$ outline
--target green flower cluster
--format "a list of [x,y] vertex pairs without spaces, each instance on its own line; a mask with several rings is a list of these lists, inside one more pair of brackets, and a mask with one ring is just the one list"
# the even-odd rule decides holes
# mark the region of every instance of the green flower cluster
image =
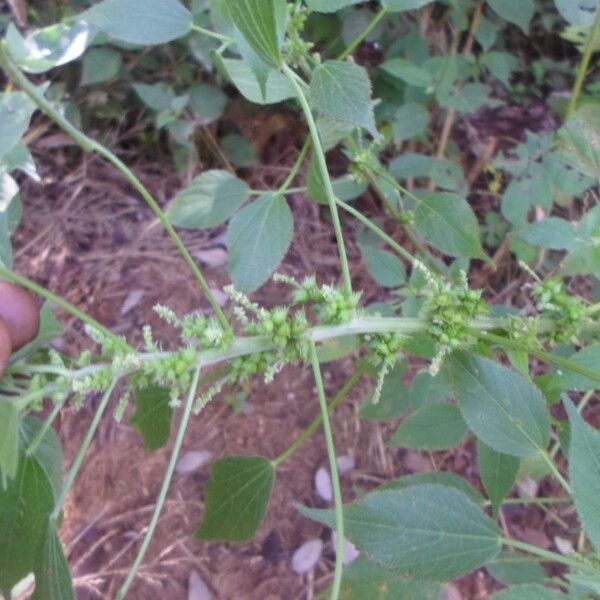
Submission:
[[472,333],[470,325],[473,319],[488,312],[489,308],[487,304],[481,297],[482,291],[470,289],[467,279],[466,273],[461,271],[460,282],[450,282],[444,281],[426,271],[427,284],[424,289],[425,299],[420,313],[428,322],[428,333],[437,341],[437,353],[430,368],[433,375],[437,373],[444,357],[456,349],[468,347],[476,341],[476,337]]
[[367,336],[365,338],[369,345],[371,352],[371,360],[375,366],[379,368],[376,386],[372,399],[373,404],[377,404],[380,398],[386,376],[396,363],[400,352],[403,350],[408,338],[402,334],[394,333],[384,333]]
[[563,281],[554,277],[543,282],[539,282],[534,289],[532,294],[536,300],[537,308],[542,314],[554,320],[555,326],[548,335],[551,342],[556,343],[566,342],[571,343],[578,343],[579,334],[584,326],[589,322],[586,304],[579,296],[569,294],[564,285]]

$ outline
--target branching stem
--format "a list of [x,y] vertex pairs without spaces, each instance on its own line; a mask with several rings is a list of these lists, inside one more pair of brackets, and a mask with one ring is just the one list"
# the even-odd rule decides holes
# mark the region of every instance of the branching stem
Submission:
[[341,588],[345,544],[344,531],[344,521],[342,497],[337,463],[337,459],[331,424],[329,417],[327,401],[325,392],[315,342],[311,343],[310,357],[321,408],[321,413],[326,441],[333,487],[337,536],[336,558],[334,579],[329,600],[338,600]]

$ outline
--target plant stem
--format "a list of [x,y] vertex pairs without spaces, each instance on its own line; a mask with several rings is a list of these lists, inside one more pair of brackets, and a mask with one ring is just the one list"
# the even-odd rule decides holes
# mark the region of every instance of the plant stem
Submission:
[[576,109],[583,87],[594,50],[596,41],[600,33],[600,7],[597,11],[594,23],[586,43],[583,56],[578,68],[577,75],[569,104],[566,112],[565,121],[572,117]]
[[380,228],[376,225],[367,217],[350,205],[336,198],[336,204],[349,213],[362,223],[384,241],[393,249],[412,264],[414,265],[417,259]]
[[233,39],[227,36],[218,33],[208,29],[202,27],[196,24],[192,24],[192,30],[203,35],[207,36],[220,41],[224,43],[229,43],[233,42]]
[[598,575],[599,571],[593,567],[585,563],[564,556],[553,552],[548,551],[527,543],[507,538],[501,538],[502,544],[508,546],[521,550],[540,557],[547,562],[555,562],[563,564],[577,570]]
[[60,495],[56,502],[50,518],[54,520],[58,519],[70,490],[73,485],[89,449],[101,420],[105,412],[117,381],[113,380],[112,384],[105,392],[96,412],[79,451],[74,461]]
[[369,24],[349,46],[339,55],[338,60],[344,60],[354,52],[360,45],[366,39],[385,17],[388,13],[388,7],[383,7]]
[[[307,138],[291,170],[283,184],[279,188],[275,193],[281,195],[292,192],[290,187],[299,172],[301,167],[305,160],[311,145],[311,139]],[[306,188],[302,188],[303,191]]]
[[11,271],[0,264],[0,277],[30,290],[42,297],[51,303],[58,306],[70,314],[88,325],[118,345],[124,348],[130,349],[127,343],[103,325],[84,312],[57,295],[27,278]]
[[574,494],[570,485],[563,476],[555,463],[547,452],[542,450],[540,454],[542,458],[567,493],[571,496]]
[[[323,423],[323,416],[319,415],[312,422],[296,439],[285,451],[272,461],[273,466],[277,468],[292,457],[312,436]],[[328,406],[328,413],[332,413],[344,400],[361,379],[368,370],[369,366],[367,362],[363,361],[352,376],[345,384]]]
[[51,413],[45,420],[43,425],[39,431],[29,445],[26,450],[26,455],[30,456],[35,453],[35,452],[45,437],[47,432],[49,430],[63,407],[63,403],[57,403],[53,408]]
[[282,69],[293,88],[303,110],[310,132],[316,160],[324,182],[326,193],[335,231],[343,277],[345,291],[348,295],[352,295],[352,286],[349,265],[346,252],[345,244],[338,212],[336,204],[336,199],[328,169],[324,151],[321,143],[319,133],[309,103],[303,90],[296,78],[296,74],[287,65],[283,64]]
[[328,407],[317,352],[316,344],[312,341],[310,351],[310,358],[318,393],[329,460],[334,496],[337,537],[336,559],[334,579],[330,596],[330,600],[337,600],[340,594],[345,544],[344,533],[344,520],[342,498],[334,440],[328,412]]
[[566,369],[589,378],[600,383],[600,372],[595,371],[586,367],[579,365],[572,361],[537,348],[533,348],[525,347],[522,342],[517,341],[493,334],[486,331],[481,331],[479,335],[481,339],[491,341],[501,346],[517,350],[523,351],[542,359],[549,363],[553,363]]
[[168,467],[163,482],[152,518],[145,535],[144,539],[128,576],[116,596],[116,600],[123,600],[128,591],[135,579],[152,539],[161,514],[175,469],[193,409],[195,397],[198,387],[200,379],[200,367],[198,367],[195,372],[175,442]]
[[28,79],[13,62],[7,49],[6,44],[3,40],[0,44],[0,66],[11,78],[33,101],[44,113],[79,144],[85,152],[96,152],[105,158],[118,169],[127,180],[138,192],[147,203],[170,236],[204,292],[212,307],[222,327],[231,332],[231,327],[227,319],[201,271],[185,245],[152,195],[133,172],[114,153],[80,131],[69,122],[64,116],[59,113],[43,95]]

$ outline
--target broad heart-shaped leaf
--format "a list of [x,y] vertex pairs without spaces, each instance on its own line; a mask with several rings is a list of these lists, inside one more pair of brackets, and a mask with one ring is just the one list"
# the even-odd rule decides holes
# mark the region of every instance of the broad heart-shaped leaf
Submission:
[[80,15],[82,19],[95,26],[113,38],[133,44],[146,45],[162,44],[186,36],[191,30],[193,21],[191,12],[178,0],[104,0]]
[[231,20],[236,26],[257,55],[266,64],[272,66],[280,66],[282,61],[280,49],[282,42],[281,27],[279,26],[280,16],[286,12],[285,0],[220,0],[220,4]]
[[463,416],[471,429],[479,439],[497,451],[519,457],[535,456],[547,448],[550,436],[550,416],[544,397],[528,378],[489,359],[457,352],[449,362],[448,369]]
[[171,429],[173,411],[170,405],[170,389],[155,385],[151,385],[143,389],[136,391],[136,411],[130,422],[142,435],[147,449],[153,451],[163,447],[168,441]]
[[557,10],[569,24],[576,27],[587,28],[592,27],[596,12],[600,5],[599,0],[554,0]]
[[340,599],[346,600],[440,600],[444,587],[439,583],[418,581],[384,568],[380,565],[363,557],[360,557],[344,570]]
[[251,457],[233,456],[220,459],[214,464],[212,472],[205,494],[205,512],[202,523],[196,534],[200,540],[248,541],[252,538],[264,520],[275,480],[275,468],[271,462],[261,457]]
[[229,270],[236,288],[245,293],[250,293],[262,285],[281,263],[291,243],[294,227],[293,216],[284,195],[267,194],[260,197],[250,205],[238,212],[230,222],[227,237],[227,241],[230,255]]
[[479,441],[477,447],[478,459],[481,479],[491,501],[495,514],[497,515],[502,502],[506,496],[511,490],[515,484],[520,465],[520,460],[516,457],[500,453]]
[[26,455],[23,451],[39,431],[42,425],[40,421],[30,418],[26,418],[21,429],[22,437],[21,441],[22,447],[17,474],[4,489],[0,488],[0,591],[7,595],[12,587],[37,567],[49,522],[49,516],[53,509],[61,484],[56,478],[56,473],[61,474],[62,470],[59,441],[52,428],[47,432],[42,443],[32,455]]
[[215,227],[224,223],[245,203],[249,196],[249,187],[245,182],[226,171],[220,170],[212,170],[204,173],[193,180],[189,187],[179,194],[167,212],[167,216],[173,225],[189,229],[208,228]]
[[123,63],[122,54],[116,50],[109,47],[97,47],[88,51],[83,58],[80,84],[83,86],[94,85],[106,82],[112,79],[118,75],[121,69]]
[[264,94],[253,70],[244,60],[234,59],[226,59],[215,53],[212,55],[216,65],[223,74],[228,77],[244,97],[251,102],[258,104],[272,104],[280,102],[295,96],[294,91],[286,77],[278,71],[274,70],[269,71],[266,80]]
[[36,586],[31,600],[47,600],[51,598],[58,600],[75,600],[72,578],[57,527],[56,522],[51,522],[46,530],[42,541],[34,570]]
[[459,409],[451,404],[442,403],[423,406],[418,409],[403,421],[388,445],[424,450],[444,450],[459,445],[467,436],[469,431]]
[[543,586],[533,584],[535,585],[528,585],[514,586],[503,591],[492,595],[490,600],[575,600],[570,597],[568,597]]
[[535,5],[534,0],[487,0],[487,2],[494,11],[504,19],[518,26],[526,33],[529,28],[529,24],[535,12]]
[[6,92],[0,94],[0,159],[11,151],[27,130],[29,126],[30,119],[36,108],[35,104],[22,92]]
[[354,63],[335,60],[329,60],[319,66],[314,70],[309,90],[309,99],[313,107],[329,118],[358,127],[365,128],[375,138],[380,138],[376,126],[373,105],[371,98],[371,83],[367,71],[362,67]]
[[387,7],[389,11],[396,12],[401,12],[411,10],[419,9],[433,2],[433,0],[382,0],[383,6]]
[[38,30],[23,38],[12,22],[7,29],[6,39],[12,56],[22,69],[31,73],[43,73],[55,67],[63,65],[78,59],[85,51],[94,37],[87,23],[79,21],[68,23],[60,23]]
[[19,461],[19,442],[20,416],[18,410],[10,399],[0,396],[0,477],[12,479],[16,475]]
[[[501,533],[497,525],[484,513],[482,508],[471,501],[465,494],[452,488],[433,484],[429,485],[418,485],[399,490],[376,491],[366,495],[359,503],[346,505],[344,509],[346,532],[349,539],[364,553],[387,568],[396,570],[408,576],[428,581],[442,581],[457,578],[476,569],[495,557],[501,550]],[[301,512],[308,517],[331,527],[335,527],[335,516],[333,511],[301,508]]]
[[448,193],[430,193],[419,196],[420,201],[415,211],[415,227],[418,233],[430,244],[448,255],[463,258],[480,258],[486,260],[486,256],[481,245],[479,228],[476,217],[466,200],[456,194]]
[[600,496],[600,432],[587,424],[569,399],[565,399],[564,403],[567,410],[571,426],[571,438],[569,446],[569,472],[576,509],[581,519],[583,526],[596,550],[600,549],[600,513],[598,509],[598,500]]

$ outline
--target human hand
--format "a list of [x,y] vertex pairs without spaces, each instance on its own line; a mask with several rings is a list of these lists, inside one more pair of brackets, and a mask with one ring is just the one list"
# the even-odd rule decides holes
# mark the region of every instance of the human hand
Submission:
[[31,341],[37,336],[40,325],[40,315],[38,307],[29,293],[22,288],[9,283],[0,281],[0,378],[4,375],[12,353]]

